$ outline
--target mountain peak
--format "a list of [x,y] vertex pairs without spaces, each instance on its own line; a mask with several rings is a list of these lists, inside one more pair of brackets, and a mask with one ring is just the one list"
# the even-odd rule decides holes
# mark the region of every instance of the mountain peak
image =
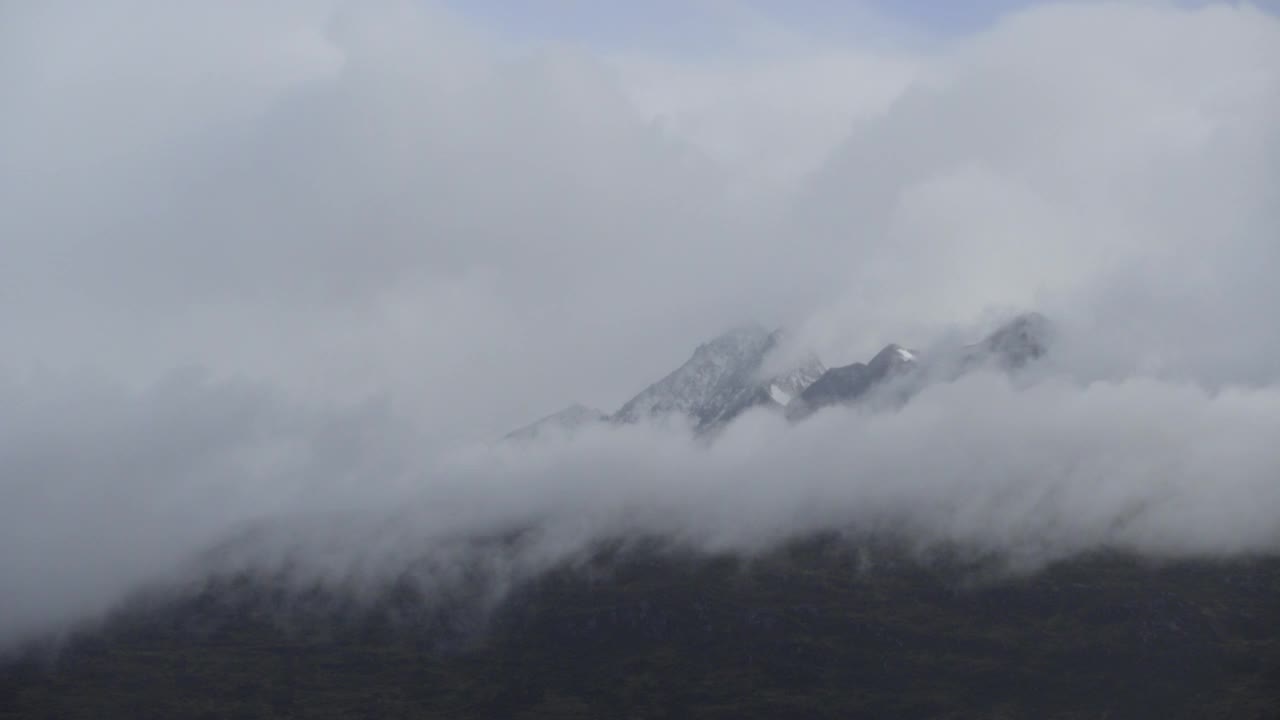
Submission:
[[954,379],[977,366],[991,362],[1008,371],[1015,370],[1046,354],[1053,331],[1047,318],[1037,312],[1016,315],[976,344],[941,350],[936,348],[923,358],[915,351],[889,343],[867,362],[827,369],[812,352],[801,357],[770,355],[783,344],[784,330],[770,331],[755,323],[734,327],[697,346],[685,363],[629,400],[612,417],[578,403],[510,434],[507,438],[531,438],[553,427],[561,432],[608,419],[624,424],[671,415],[688,418],[700,433],[721,427],[742,413],[754,407],[786,408],[788,418],[799,419],[826,405],[863,402],[901,404],[930,379]]
[[622,422],[633,422],[649,417],[676,414],[688,416],[701,431],[725,423],[747,409],[760,405],[785,405],[826,370],[814,355],[806,356],[792,366],[763,378],[765,359],[780,343],[781,331],[769,331],[756,323],[734,328],[698,346],[686,363],[627,402],[613,418]]
[[1035,311],[1016,316],[995,330],[979,344],[980,351],[994,357],[1005,367],[1011,369],[1019,368],[1044,355],[1047,351],[1052,338],[1052,325],[1046,317]]
[[916,363],[916,353],[895,344],[890,344],[877,353],[867,365],[868,369],[879,377],[898,371]]
[[854,403],[893,378],[904,375],[919,368],[919,361],[916,353],[896,344],[889,344],[880,351],[867,364],[859,363],[829,369],[800,394],[794,406],[789,408],[788,416],[794,419],[801,418],[824,406],[840,403]]
[[771,347],[773,342],[773,334],[761,326],[754,324],[750,324],[732,328],[710,340],[699,345],[695,350],[691,360],[695,360],[701,357],[749,354]]

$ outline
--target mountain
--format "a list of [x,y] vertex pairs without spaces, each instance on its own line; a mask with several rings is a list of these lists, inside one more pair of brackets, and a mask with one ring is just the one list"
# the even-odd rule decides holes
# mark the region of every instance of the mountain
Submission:
[[781,340],[781,332],[770,332],[759,326],[753,325],[734,329],[698,347],[687,362],[628,401],[612,418],[617,422],[630,423],[674,414],[688,417],[698,431],[706,431],[728,422],[749,408],[760,406],[782,407],[826,370],[814,355],[807,356],[794,366],[773,374],[763,375],[769,353],[777,348]]
[[788,415],[794,419],[802,417],[823,406],[856,399],[870,386],[867,377],[867,365],[863,363],[852,364],[828,369],[822,376],[805,390],[788,409]]
[[979,368],[992,366],[1007,372],[1016,372],[1045,355],[1052,340],[1052,327],[1047,318],[1037,313],[1027,313],[1009,320],[979,342],[952,350],[940,350],[928,357],[894,344],[888,345],[866,364],[860,363],[832,368],[805,389],[787,409],[788,418],[800,420],[827,405],[860,403],[874,397],[891,404],[900,404],[929,382],[952,380]]
[[[527,540],[540,530],[515,524],[448,539],[446,573],[428,546],[399,573],[328,573],[325,580],[236,563],[141,593],[108,615],[57,638],[0,653],[0,717],[110,720],[114,718],[600,718],[1277,718],[1280,701],[1280,555],[1152,559],[1106,549],[1067,556],[1033,572],[989,547],[925,546],[885,525],[869,533],[838,529],[795,536],[742,554],[693,548],[676,540],[627,533],[624,526],[559,562],[527,563]],[[689,362],[630,401],[615,418],[624,422],[666,412],[687,413],[710,430],[751,406],[788,407],[788,414],[822,404],[904,400],[927,381],[945,381],[982,366],[1017,372],[1047,353],[1052,334],[1043,316],[1017,317],[977,343],[923,354],[890,344],[868,361],[827,370],[812,356],[776,374],[768,361],[779,335],[748,327],[700,346]],[[610,421],[604,412],[576,404],[509,435],[518,441]]]
[[883,349],[866,364],[858,363],[830,369],[821,377],[806,388],[788,408],[788,416],[793,419],[800,419],[825,406],[840,403],[852,403],[863,399],[871,390],[884,386],[893,379],[915,371],[919,365],[917,353],[891,343]]
[[1280,558],[1157,562],[1111,553],[1078,556],[1028,576],[1003,574],[958,556],[922,557],[918,550],[828,535],[802,538],[750,557],[693,553],[641,541],[608,543],[512,587],[492,604],[482,588],[441,594],[405,578],[377,588],[307,587],[267,574],[213,578],[181,594],[134,605],[66,640],[56,653],[0,656],[0,717],[111,720],[115,718],[650,718],[1242,718],[1275,719],[1280,697]]
[[608,421],[608,416],[601,411],[581,404],[574,404],[562,410],[542,418],[526,426],[506,434],[504,440],[531,441],[554,434],[567,434],[587,426]]
[[962,352],[962,364],[965,368],[992,362],[1004,370],[1017,370],[1045,355],[1052,340],[1052,326],[1048,319],[1039,313],[1027,313],[1018,316],[1004,324],[978,344],[966,347]]
[[643,390],[611,416],[578,404],[507,435],[507,439],[524,440],[546,434],[549,430],[570,431],[589,424],[609,420],[623,424],[670,416],[686,417],[700,434],[721,428],[750,408],[765,407],[785,412],[790,420],[801,420],[821,408],[836,404],[883,403],[892,407],[903,404],[926,383],[952,380],[984,366],[1015,373],[1045,355],[1054,335],[1049,320],[1036,312],[1016,316],[975,344],[935,350],[929,356],[891,343],[868,361],[827,369],[815,355],[809,354],[776,372],[768,371],[770,354],[782,344],[782,330],[771,332],[756,324],[735,328],[699,346],[683,365]]
[[795,366],[778,374],[766,379],[760,386],[767,391],[770,400],[776,405],[784,407],[826,372],[826,368],[815,354],[809,353],[802,357]]
[[816,355],[808,354],[796,366],[777,374],[757,379],[752,384],[746,385],[730,400],[710,423],[708,428],[719,428],[727,424],[747,410],[757,407],[768,408],[782,412],[811,384],[823,375],[826,369]]
[[773,343],[773,336],[762,327],[753,325],[734,329],[698,347],[689,360],[665,377],[651,385],[623,405],[613,418],[620,422],[633,422],[673,414],[689,416],[699,428],[715,421],[721,417],[725,408],[746,388],[755,384],[755,377]]

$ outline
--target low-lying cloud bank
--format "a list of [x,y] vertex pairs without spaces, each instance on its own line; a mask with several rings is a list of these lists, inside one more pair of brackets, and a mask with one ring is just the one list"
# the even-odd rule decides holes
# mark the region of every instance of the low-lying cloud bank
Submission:
[[[517,556],[485,555],[506,578],[573,554],[597,538],[627,532],[661,534],[699,548],[752,550],[788,535],[834,526],[999,551],[1027,567],[1098,546],[1173,557],[1280,552],[1280,290],[1280,20],[1257,7],[1087,3],[1028,8],[979,33],[927,45],[880,42],[870,49],[797,33],[784,20],[755,14],[742,42],[692,55],[556,46],[510,47],[498,31],[426,2],[286,2],[140,6],[124,2],[32,4],[0,10],[0,238],[0,325],[10,340],[0,361],[0,647],[92,617],[147,582],[178,576],[215,546],[224,560],[350,582],[385,577],[429,551],[446,578],[459,537],[536,527]],[[816,350],[830,367],[865,358],[890,341],[910,347],[975,340],[989,317],[1012,308],[1042,310],[1065,330],[1041,368],[1015,381],[985,373],[929,387],[896,412],[827,409],[796,425],[764,412],[744,415],[709,445],[670,427],[599,428],[522,447],[484,442],[574,400],[609,409],[678,364],[696,343],[745,320],[787,326],[798,352]]]
[[[76,425],[48,425],[35,413],[20,418],[29,434],[6,433],[6,471],[42,480],[6,483],[3,574],[7,587],[0,636],[6,642],[101,612],[140,584],[213,568],[257,570],[362,590],[377,587],[427,560],[427,582],[448,583],[476,562],[507,583],[586,550],[596,541],[635,535],[664,537],[697,550],[754,552],[784,538],[826,529],[889,534],[928,546],[958,544],[1029,569],[1078,552],[1107,548],[1163,557],[1211,557],[1280,552],[1280,388],[1209,390],[1143,378],[1083,385],[1056,376],[1022,388],[1002,374],[980,373],[926,389],[900,410],[872,412],[836,406],[794,425],[767,410],[745,414],[709,445],[674,426],[601,426],[532,443],[488,445],[433,458],[419,455],[410,426],[376,405],[355,413],[301,412],[264,393],[187,378],[141,396],[104,396],[80,409]],[[477,552],[471,540],[527,531],[515,551]],[[24,397],[8,394],[6,407],[21,408]]]

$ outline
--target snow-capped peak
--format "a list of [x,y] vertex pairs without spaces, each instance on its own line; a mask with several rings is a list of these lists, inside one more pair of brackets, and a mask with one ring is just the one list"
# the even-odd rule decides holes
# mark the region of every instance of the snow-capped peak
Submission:
[[895,373],[915,364],[916,360],[916,354],[895,344],[889,344],[868,362],[867,367],[874,375],[879,376]]
[[773,335],[760,326],[746,326],[731,330],[698,347],[686,363],[627,402],[614,417],[618,421],[633,422],[649,417],[676,413],[689,416],[699,425],[715,420],[722,414],[724,408],[744,386],[751,383],[773,341]]
[[758,326],[748,326],[732,330],[698,347],[685,364],[629,401],[614,417],[617,421],[632,422],[648,417],[677,413],[689,417],[700,430],[722,425],[749,408],[761,405],[785,406],[826,370],[814,355],[810,354],[776,372],[776,366],[765,373],[767,358],[780,344],[781,330],[770,333]]
[[534,437],[552,428],[560,432],[607,420],[626,423],[670,415],[686,417],[700,433],[720,428],[747,410],[758,407],[786,408],[787,417],[799,420],[822,406],[838,403],[895,406],[907,402],[914,393],[929,382],[955,378],[977,365],[994,361],[1007,370],[1015,370],[1045,354],[1053,333],[1047,318],[1031,313],[1015,317],[975,345],[934,348],[924,355],[895,344],[887,345],[868,362],[827,369],[812,353],[798,358],[783,350],[782,331],[769,332],[759,325],[740,326],[698,346],[685,363],[635,396],[611,416],[577,404],[508,435],[509,439]]

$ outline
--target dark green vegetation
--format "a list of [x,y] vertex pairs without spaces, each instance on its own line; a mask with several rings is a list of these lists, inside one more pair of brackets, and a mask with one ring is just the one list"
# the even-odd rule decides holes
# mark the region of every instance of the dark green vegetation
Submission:
[[1111,553],[1074,559],[1027,577],[994,576],[974,563],[952,559],[908,560],[900,553],[825,537],[800,542],[751,561],[629,546],[603,549],[589,561],[555,570],[509,594],[489,616],[475,610],[473,600],[438,603],[404,582],[367,604],[356,604],[320,591],[301,592],[264,579],[234,578],[212,583],[197,592],[129,612],[71,642],[55,660],[33,656],[0,669],[0,718],[686,718],[1149,718],[1280,718],[1280,558],[1155,565]]

